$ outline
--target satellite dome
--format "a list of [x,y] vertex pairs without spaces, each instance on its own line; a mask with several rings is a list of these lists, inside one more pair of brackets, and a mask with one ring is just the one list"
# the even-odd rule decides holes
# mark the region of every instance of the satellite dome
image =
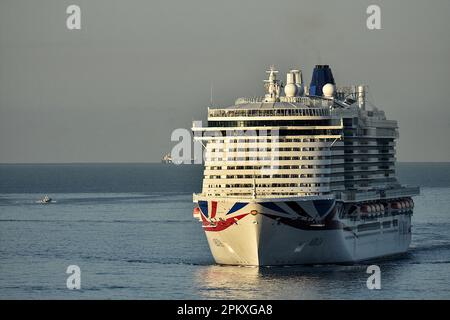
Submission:
[[290,83],[285,86],[284,90],[286,97],[295,97],[297,94],[297,87],[294,83]]
[[322,89],[323,95],[326,97],[332,97],[334,96],[335,88],[333,84],[329,83],[328,83],[324,85]]

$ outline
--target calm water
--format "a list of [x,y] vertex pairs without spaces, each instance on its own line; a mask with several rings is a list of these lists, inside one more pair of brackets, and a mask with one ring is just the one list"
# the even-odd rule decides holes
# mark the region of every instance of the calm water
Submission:
[[[450,164],[416,164],[400,164],[398,170],[401,181],[406,184],[416,184],[422,186],[422,194],[415,199],[416,207],[413,219],[413,239],[411,250],[400,258],[376,262],[382,270],[382,289],[370,291],[366,287],[366,264],[343,266],[336,265],[257,268],[215,266],[200,224],[192,218],[191,192],[200,190],[202,169],[198,166],[174,166],[158,164],[48,165],[0,165],[0,298],[46,299],[50,298],[73,299],[79,298],[126,299],[327,299],[450,299]],[[66,268],[74,263],[81,268],[82,289],[71,291],[66,288]],[[57,202],[43,206],[34,202],[47,193]]]

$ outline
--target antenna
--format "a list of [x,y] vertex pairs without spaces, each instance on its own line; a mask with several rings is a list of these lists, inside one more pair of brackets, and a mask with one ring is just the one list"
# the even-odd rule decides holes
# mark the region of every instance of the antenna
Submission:
[[256,179],[255,172],[253,169],[253,183],[252,198],[255,199],[256,199],[256,193],[257,195],[256,186]]
[[275,102],[279,101],[279,95],[281,86],[279,80],[277,80],[277,74],[278,72],[273,65],[271,65],[269,70],[265,71],[269,75],[267,80],[264,80],[265,87],[266,91],[264,102],[274,103]]
[[213,104],[213,84],[211,81],[210,86],[210,105],[212,108]]

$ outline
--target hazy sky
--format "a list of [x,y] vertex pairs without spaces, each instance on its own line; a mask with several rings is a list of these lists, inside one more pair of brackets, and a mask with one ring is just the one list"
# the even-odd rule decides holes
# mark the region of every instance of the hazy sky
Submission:
[[[214,103],[224,106],[232,104],[236,97],[262,95],[266,68],[273,63],[283,74],[293,67],[303,69],[305,81],[309,82],[313,66],[318,63],[330,64],[338,85],[364,83],[370,86],[371,98],[389,117],[399,121],[400,133],[398,161],[450,161],[450,113],[449,94],[450,64],[450,0],[349,1],[197,0],[141,0],[85,0],[0,0],[0,162],[155,162],[172,149],[170,134],[174,128],[190,128],[192,119],[204,119],[210,98],[210,83],[213,83]],[[71,4],[80,5],[82,13],[82,30],[69,31],[66,27],[66,7]],[[380,4],[382,30],[371,31],[366,28],[366,9],[369,4]]]

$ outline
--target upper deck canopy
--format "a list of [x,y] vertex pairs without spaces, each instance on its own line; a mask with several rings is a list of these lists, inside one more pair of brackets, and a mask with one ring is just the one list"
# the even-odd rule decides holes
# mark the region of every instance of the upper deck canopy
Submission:
[[227,109],[244,110],[248,110],[271,109],[290,109],[297,108],[301,109],[306,108],[328,108],[333,105],[333,100],[329,99],[325,99],[321,97],[306,96],[304,97],[298,97],[293,101],[286,101],[266,102],[262,99],[256,98],[240,98],[236,100],[234,105],[224,108]]

